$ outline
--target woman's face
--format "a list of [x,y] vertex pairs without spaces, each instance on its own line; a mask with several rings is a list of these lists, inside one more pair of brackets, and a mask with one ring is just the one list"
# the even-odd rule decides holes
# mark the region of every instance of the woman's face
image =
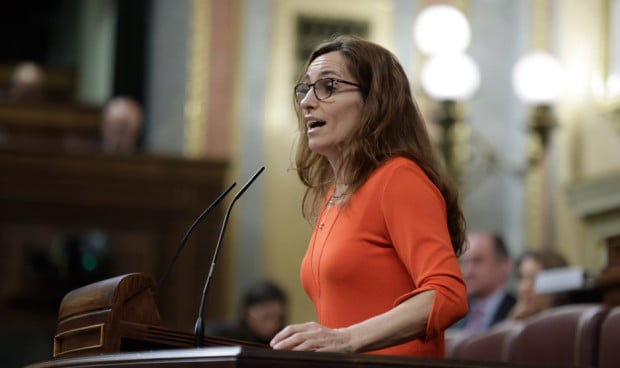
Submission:
[[534,314],[550,307],[552,303],[551,297],[546,295],[539,295],[534,292],[534,283],[536,275],[542,270],[542,266],[539,262],[532,258],[524,258],[518,269],[519,277],[517,288],[519,304],[520,302],[529,313],[527,314]]
[[284,327],[285,321],[285,306],[283,302],[279,300],[271,300],[254,304],[247,309],[245,318],[248,326],[256,336],[265,341],[269,341]]
[[[325,156],[333,165],[339,162],[341,151],[341,145],[351,133],[356,125],[360,123],[360,117],[363,104],[363,99],[358,87],[335,81],[334,88],[331,96],[323,100],[317,100],[313,87],[300,102],[301,109],[306,127],[309,148],[315,153]],[[344,57],[340,52],[335,51],[317,57],[309,66],[303,82],[311,84],[322,78],[336,78],[357,84],[359,82],[353,79],[347,69]]]

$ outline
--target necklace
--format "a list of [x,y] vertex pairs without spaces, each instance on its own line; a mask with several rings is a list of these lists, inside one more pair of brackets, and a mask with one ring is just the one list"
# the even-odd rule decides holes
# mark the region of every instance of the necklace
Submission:
[[324,228],[326,219],[327,219],[329,210],[334,206],[339,203],[345,196],[345,194],[342,194],[338,195],[332,194],[327,202],[319,220],[319,230],[322,230]]
[[333,188],[333,192],[326,203],[324,208],[319,218],[319,230],[323,230],[330,209],[343,201],[343,199],[347,196],[346,189],[346,185],[340,193],[339,195],[335,193],[339,191],[337,185]]
[[322,213],[319,222],[319,230],[323,230],[325,223],[329,210],[335,203],[331,198],[330,199],[325,207],[325,208]]
[[334,204],[339,203],[342,198],[344,198],[345,194],[343,194],[337,195],[333,194],[328,201],[328,205],[334,206],[332,205],[336,205]]

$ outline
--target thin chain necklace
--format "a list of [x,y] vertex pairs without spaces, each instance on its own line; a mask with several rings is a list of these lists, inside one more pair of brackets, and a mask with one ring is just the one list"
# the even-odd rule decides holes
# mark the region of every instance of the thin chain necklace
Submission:
[[325,225],[325,221],[327,217],[329,210],[334,204],[330,201],[333,201],[330,199],[327,204],[321,215],[320,221],[319,224],[319,230],[323,230],[323,229]]
[[345,194],[337,195],[336,196],[334,192],[330,197],[325,206],[324,210],[323,210],[319,220],[319,230],[323,230],[324,226],[325,226],[325,222],[328,216],[328,213],[331,208],[332,207],[336,206],[345,196]]
[[333,194],[330,198],[328,202],[328,204],[333,206],[334,205],[340,202],[345,196],[344,192],[343,194],[337,195]]

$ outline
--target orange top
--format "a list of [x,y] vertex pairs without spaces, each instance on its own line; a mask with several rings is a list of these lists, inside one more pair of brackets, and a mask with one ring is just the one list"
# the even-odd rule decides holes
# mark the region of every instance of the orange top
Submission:
[[319,323],[330,328],[342,328],[384,313],[408,298],[427,290],[436,290],[424,337],[399,345],[371,352],[377,354],[435,357],[444,357],[444,330],[467,313],[467,299],[466,290],[451,243],[447,226],[445,201],[437,188],[416,164],[406,158],[394,158],[379,167],[352,196],[345,206],[324,209],[317,223],[301,266],[302,284],[315,306]]

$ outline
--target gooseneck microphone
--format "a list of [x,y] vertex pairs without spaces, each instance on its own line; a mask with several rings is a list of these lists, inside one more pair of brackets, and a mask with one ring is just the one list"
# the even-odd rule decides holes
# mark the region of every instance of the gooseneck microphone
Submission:
[[236,182],[234,182],[223,192],[203,211],[189,228],[185,234],[175,254],[168,264],[159,281],[156,287],[153,291],[153,295],[157,295],[165,280],[170,272],[173,265],[180,254],[186,243],[190,235],[193,230],[204,218],[212,209],[216,207],[231,190],[236,186]]
[[201,298],[194,330],[195,347],[201,347],[204,334],[204,323],[203,319],[204,307],[210,281],[212,277],[220,247],[231,210],[234,204],[264,170],[264,166],[257,170],[257,171],[240,190],[236,193],[228,207],[223,220],[218,240],[214,251],[210,268],[204,287]]

